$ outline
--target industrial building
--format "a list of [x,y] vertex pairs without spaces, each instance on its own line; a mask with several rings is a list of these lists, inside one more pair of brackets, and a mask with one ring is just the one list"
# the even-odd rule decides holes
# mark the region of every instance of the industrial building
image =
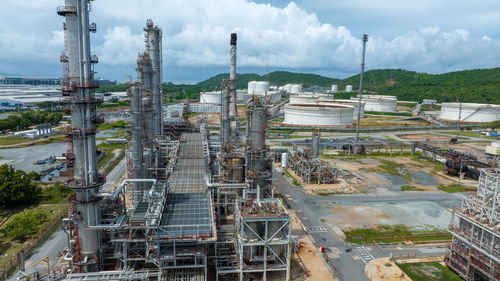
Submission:
[[490,122],[500,120],[500,105],[492,104],[466,103],[442,103],[440,112],[439,119],[453,121],[457,121],[460,119],[461,122]]
[[36,103],[50,101],[54,102],[58,102],[61,96],[61,86],[42,86],[20,85],[0,85],[0,105],[6,107],[30,106],[34,106]]
[[284,110],[285,112],[284,124],[301,125],[335,126],[347,126],[352,125],[354,111],[354,107],[350,105],[340,104],[332,102],[318,102],[312,103],[290,104],[285,104]]
[[[365,111],[391,112],[397,112],[397,99],[395,96],[377,95],[362,95],[362,102],[365,102]],[[359,97],[357,96],[355,97],[351,97],[351,100],[358,101]]]
[[41,77],[34,77],[12,76],[8,76],[0,75],[0,85],[30,85],[34,86],[43,85],[61,85],[61,78]]
[[449,230],[453,237],[446,254],[446,264],[456,272],[466,281],[487,280],[500,280],[500,174],[498,170],[490,169],[482,169],[479,179],[479,185],[476,194],[469,195],[462,200],[462,204],[453,210]]
[[[161,29],[148,20],[145,28],[146,50],[139,54],[136,67],[138,80],[129,83],[132,109],[132,142],[127,154],[128,179],[115,189],[104,192],[101,188],[104,182],[98,171],[95,149],[96,106],[102,101],[93,92],[98,85],[93,81],[89,31],[96,28],[89,21],[89,0],[66,0],[65,5],[57,9],[58,14],[65,17],[66,56],[60,60],[68,67],[62,82],[64,99],[71,106],[72,124],[66,130],[74,163],[74,176],[65,180],[65,185],[76,192],[70,196],[69,217],[63,220],[63,227],[68,236],[69,249],[63,259],[69,263],[68,267],[45,274],[37,273],[42,280],[241,280],[258,279],[290,280],[291,234],[291,217],[279,199],[274,198],[272,165],[275,158],[265,143],[268,114],[264,99],[253,95],[247,106],[245,129],[243,135],[236,107],[236,34],[230,34],[230,77],[224,84],[222,95],[220,133],[207,131],[205,122],[189,124],[184,115],[175,121],[165,121],[161,118],[162,106],[158,101],[161,96]],[[21,270],[22,279],[32,273]]]

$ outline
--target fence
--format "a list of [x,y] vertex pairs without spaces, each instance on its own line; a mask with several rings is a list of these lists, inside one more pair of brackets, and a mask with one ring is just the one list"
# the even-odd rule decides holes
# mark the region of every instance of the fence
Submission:
[[[31,255],[34,249],[38,246],[40,242],[48,238],[57,228],[60,222],[63,218],[67,216],[67,209],[65,209],[56,220],[53,221],[41,234],[37,236],[37,238],[26,241],[26,246],[20,251],[24,252],[26,258]],[[11,259],[6,265],[4,265],[3,269],[0,269],[0,280],[6,280],[6,279],[11,271],[18,266],[19,262],[19,257],[17,256]]]

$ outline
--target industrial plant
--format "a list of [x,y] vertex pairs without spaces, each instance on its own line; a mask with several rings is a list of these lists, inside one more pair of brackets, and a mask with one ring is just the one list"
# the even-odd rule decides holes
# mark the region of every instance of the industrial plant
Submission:
[[149,19],[144,27],[146,47],[137,60],[137,80],[129,82],[132,107],[132,145],[127,154],[127,169],[130,177],[114,190],[102,190],[104,179],[99,175],[95,156],[96,144],[95,136],[97,123],[96,106],[103,101],[96,97],[94,91],[98,85],[93,82],[93,65],[98,60],[91,54],[89,31],[95,31],[95,25],[89,22],[89,0],[66,0],[65,6],[59,7],[56,13],[65,17],[66,53],[60,59],[67,69],[62,82],[64,101],[71,105],[72,124],[66,130],[74,157],[74,176],[64,183],[76,193],[70,197],[69,217],[63,221],[63,226],[68,235],[69,249],[63,259],[69,262],[67,269],[52,272],[43,278],[53,280],[203,280],[211,279],[224,280],[273,279],[288,280],[290,276],[291,234],[291,219],[281,200],[274,197],[272,167],[273,155],[265,144],[266,125],[268,117],[265,95],[250,95],[246,111],[247,119],[243,135],[241,121],[236,109],[238,97],[235,85],[236,69],[236,33],[230,36],[230,77],[225,81],[221,99],[221,120],[220,135],[209,132],[204,123],[190,124],[182,120],[164,121],[162,115],[162,31]]
[[[19,256],[0,276],[6,278],[17,264],[16,280],[158,280],[187,281],[210,280],[340,280],[345,281],[412,280],[404,265],[422,263],[425,278],[435,281],[436,268],[469,281],[500,281],[500,143],[496,129],[483,123],[500,120],[500,105],[467,103],[439,103],[435,100],[406,101],[363,88],[364,62],[367,38],[364,34],[359,88],[353,90],[352,81],[331,80],[318,86],[294,78],[277,85],[266,76],[251,76],[237,86],[237,34],[228,32],[226,41],[229,76],[221,79],[219,87],[203,86],[178,98],[164,82],[163,31],[156,20],[144,19],[144,49],[138,51],[120,95],[128,100],[116,105],[104,104],[105,96],[95,93],[99,86],[95,66],[100,60],[91,51],[91,33],[97,32],[96,24],[90,21],[91,0],[64,0],[64,5],[57,8],[57,14],[64,18],[64,51],[59,58],[63,70],[61,79],[40,78],[30,85],[23,79],[0,78],[0,105],[13,108],[30,106],[42,100],[65,103],[68,122],[57,125],[38,124],[8,133],[15,137],[31,138],[28,147],[59,132],[59,142],[67,143],[67,151],[49,159],[65,159],[64,183],[69,210],[59,214],[54,229],[64,236],[64,245],[57,245],[56,265],[43,250],[42,259],[26,266],[31,253],[20,250]],[[113,149],[119,147],[120,154],[101,165],[103,143]],[[5,161],[30,153],[15,150]],[[32,244],[54,245],[46,236]],[[120,116],[119,125],[106,116]],[[35,266],[47,262],[47,270]],[[0,148],[19,147],[14,143]],[[104,111],[108,105],[117,111]]]

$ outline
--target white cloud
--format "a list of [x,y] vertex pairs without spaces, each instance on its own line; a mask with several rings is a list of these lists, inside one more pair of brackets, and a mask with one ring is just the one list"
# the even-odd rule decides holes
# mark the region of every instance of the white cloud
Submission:
[[[303,5],[290,2],[286,7],[280,8],[267,4],[259,4],[246,0],[143,0],[140,5],[131,0],[105,0],[93,2],[91,17],[98,25],[98,34],[92,36],[92,50],[99,58],[98,71],[119,67],[125,71],[134,72],[137,55],[144,47],[142,28],[148,16],[163,29],[164,65],[190,68],[228,65],[229,37],[230,32],[238,32],[238,67],[258,67],[306,69],[336,70],[343,73],[356,73],[359,69],[361,46],[361,36],[353,33],[348,27],[338,24],[322,21],[314,13],[304,10]],[[403,68],[421,71],[440,72],[465,68],[500,66],[499,40],[490,34],[481,36],[459,26],[449,29],[432,23],[395,36],[383,34],[369,35],[366,63],[368,69],[381,68]],[[9,23],[0,28],[0,59],[24,59],[28,68],[30,60],[58,65],[57,57],[63,48],[63,32],[45,28],[41,23],[50,22],[58,27],[63,19],[55,14],[55,5],[43,15],[35,12],[42,8],[46,11],[49,4],[39,5],[27,0],[8,0],[7,9],[10,13],[0,12]],[[371,7],[374,12],[382,12],[384,6],[397,10],[399,1],[392,0],[376,0]],[[19,18],[28,13],[36,13],[36,17],[25,27],[21,21],[19,28],[14,28],[10,19]],[[338,6],[354,5],[361,0],[352,1],[342,0]],[[421,11],[433,1],[425,0],[423,6],[413,5]],[[0,61],[0,72],[6,71]]]

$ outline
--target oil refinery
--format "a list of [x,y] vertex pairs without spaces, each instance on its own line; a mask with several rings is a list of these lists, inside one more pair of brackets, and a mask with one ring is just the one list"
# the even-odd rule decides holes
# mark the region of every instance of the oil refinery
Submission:
[[[11,111],[3,116],[8,122],[19,119],[18,129],[3,129],[0,162],[7,172],[22,166],[38,185],[41,200],[21,211],[31,215],[31,207],[45,209],[49,215],[33,216],[43,227],[17,240],[7,226],[17,219],[16,210],[0,210],[0,246],[11,245],[14,250],[0,250],[0,279],[12,281],[107,280],[195,281],[210,280],[320,281],[441,280],[500,281],[500,147],[499,135],[500,104],[448,102],[436,97],[411,99],[392,88],[384,92],[376,85],[395,86],[393,72],[366,76],[368,87],[363,87],[367,34],[362,35],[361,71],[359,77],[339,79],[280,71],[277,76],[238,73],[249,59],[243,51],[237,60],[239,41],[246,48],[248,34],[235,27],[224,34],[224,65],[230,72],[217,78],[217,87],[209,79],[192,88],[163,81],[171,66],[166,49],[169,26],[160,26],[157,20],[143,19],[144,46],[134,54],[132,65],[125,68],[127,82],[112,88],[124,100],[109,102],[99,90],[95,67],[99,60],[92,52],[91,33],[97,33],[97,24],[90,22],[91,0],[65,0],[55,13],[63,18],[64,51],[58,58],[62,66],[62,78],[15,79],[0,75],[0,103]],[[54,111],[53,104],[34,112],[22,113],[20,107],[33,107],[39,100],[57,102],[62,121],[45,124],[20,125],[23,117]],[[29,82],[42,85],[10,85],[6,81]],[[357,78],[360,88],[352,87]]]

